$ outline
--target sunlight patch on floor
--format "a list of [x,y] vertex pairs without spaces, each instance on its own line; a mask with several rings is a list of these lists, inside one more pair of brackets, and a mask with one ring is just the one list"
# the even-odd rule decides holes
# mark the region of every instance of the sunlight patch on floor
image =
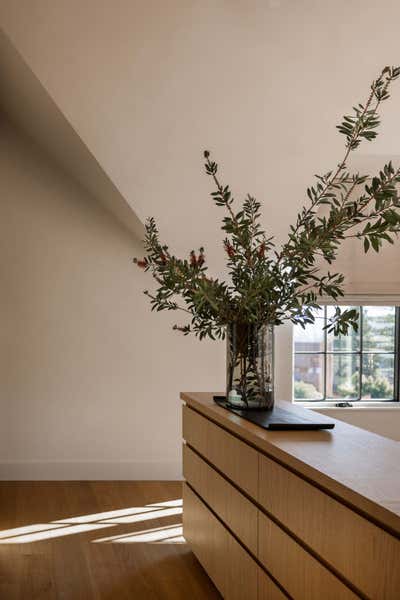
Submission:
[[41,532],[45,530],[60,529],[60,525],[56,524],[48,523],[44,523],[40,524],[30,525],[23,527],[0,531],[0,540],[5,538],[9,538],[15,536],[21,536],[25,534],[32,534],[36,532]]
[[62,537],[79,533],[85,533],[106,527],[112,527],[112,524],[108,525],[100,523],[101,524],[90,524],[74,525],[70,527],[67,526],[62,528],[52,529],[47,529],[40,532],[33,533],[11,537],[0,541],[0,544],[22,544],[29,543]]
[[176,524],[174,525],[140,531],[127,534],[119,535],[93,540],[93,543],[185,543],[182,533],[182,526]]
[[[133,524],[182,514],[182,498],[169,501],[149,504],[144,506],[110,511],[61,519],[45,523],[28,525],[17,528],[0,531],[0,544],[26,544],[75,534],[88,533],[99,529]],[[182,528],[178,522],[173,525],[131,532],[100,540],[92,540],[96,542],[121,543],[183,543]]]
[[150,520],[157,518],[171,516],[178,515],[182,513],[182,507],[177,507],[175,508],[169,508],[161,509],[147,513],[133,515],[117,518],[107,519],[107,522],[117,525],[120,524],[126,524],[140,522]]
[[68,524],[77,523],[75,524],[100,521],[106,519],[114,519],[132,515],[139,515],[150,512],[154,512],[154,506],[145,506],[143,507],[136,507],[125,509],[111,511],[88,515],[84,515],[75,517],[70,517],[62,519],[56,521],[52,521],[52,523]]

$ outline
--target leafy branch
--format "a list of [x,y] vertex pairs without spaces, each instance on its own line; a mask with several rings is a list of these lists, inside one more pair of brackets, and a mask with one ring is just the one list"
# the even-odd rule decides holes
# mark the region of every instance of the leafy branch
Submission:
[[[224,233],[223,246],[227,256],[228,282],[208,277],[204,248],[190,251],[187,258],[180,259],[170,253],[168,246],[160,242],[158,229],[153,218],[146,220],[145,253],[144,259],[133,259],[138,266],[151,273],[157,285],[155,293],[147,292],[153,311],[169,310],[184,312],[190,316],[190,323],[173,327],[185,334],[192,332],[200,338],[209,337],[213,339],[224,337],[226,325],[231,322],[260,324],[267,322],[277,325],[289,320],[304,327],[314,322],[321,295],[335,302],[344,294],[344,275],[327,271],[325,266],[335,262],[339,248],[345,239],[353,238],[361,240],[365,253],[372,249],[378,253],[384,242],[393,243],[400,230],[400,201],[398,191],[400,180],[400,168],[395,169],[390,161],[374,176],[349,172],[347,164],[350,153],[356,150],[363,141],[370,142],[376,138],[380,122],[379,108],[390,96],[390,86],[400,75],[400,67],[385,67],[372,84],[366,101],[353,107],[353,113],[345,116],[337,129],[345,138],[344,154],[336,168],[323,175],[316,175],[316,182],[306,190],[309,204],[303,207],[290,229],[287,242],[278,250],[273,237],[268,237],[260,224],[261,204],[249,194],[237,211],[230,187],[220,182],[217,163],[211,159],[209,150],[204,152],[206,174],[212,179],[216,190],[210,194],[216,206],[225,210],[221,228]],[[347,333],[350,327],[356,329],[359,323],[356,310],[341,310],[338,306],[326,327],[336,335]]]

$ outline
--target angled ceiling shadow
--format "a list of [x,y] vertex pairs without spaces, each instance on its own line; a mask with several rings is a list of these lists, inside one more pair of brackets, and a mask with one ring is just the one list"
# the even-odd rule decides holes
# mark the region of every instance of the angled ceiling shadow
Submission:
[[38,144],[70,177],[76,181],[92,196],[102,203],[118,220],[127,229],[141,239],[144,231],[143,224],[129,204],[121,194],[93,155],[35,75],[15,48],[4,32],[0,28],[0,80],[1,84],[0,107],[9,119],[13,123]]

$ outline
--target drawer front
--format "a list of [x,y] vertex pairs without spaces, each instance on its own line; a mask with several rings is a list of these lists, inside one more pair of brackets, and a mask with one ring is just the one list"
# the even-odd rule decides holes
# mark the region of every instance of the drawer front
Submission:
[[228,527],[232,530],[246,547],[255,555],[257,554],[257,538],[258,510],[251,502],[232,485],[222,477],[193,451],[187,446],[183,446],[183,473],[185,478],[200,496],[215,512]]
[[287,600],[288,598],[274,583],[260,567],[258,570],[258,600]]
[[259,560],[292,597],[298,600],[354,600],[358,597],[328,570],[303,548],[267,517],[260,512],[259,517]]
[[183,436],[187,443],[193,447],[218,469],[252,497],[257,500],[258,496],[258,455],[257,451],[190,408],[183,406]]
[[241,546],[188,486],[184,483],[183,490],[183,532],[193,551],[204,568],[220,592],[226,600],[257,600],[257,584],[258,566]]
[[372,600],[397,600],[400,596],[400,541],[320,490],[264,456],[260,456],[260,479],[259,502],[264,507],[298,537],[337,570],[345,578]]

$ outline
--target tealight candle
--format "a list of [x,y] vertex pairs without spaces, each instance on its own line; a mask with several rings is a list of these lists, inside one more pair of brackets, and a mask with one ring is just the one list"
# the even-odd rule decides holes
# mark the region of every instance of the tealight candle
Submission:
[[241,406],[243,403],[241,394],[237,393],[238,392],[234,389],[231,389],[228,395],[228,400],[230,404],[235,405]]

